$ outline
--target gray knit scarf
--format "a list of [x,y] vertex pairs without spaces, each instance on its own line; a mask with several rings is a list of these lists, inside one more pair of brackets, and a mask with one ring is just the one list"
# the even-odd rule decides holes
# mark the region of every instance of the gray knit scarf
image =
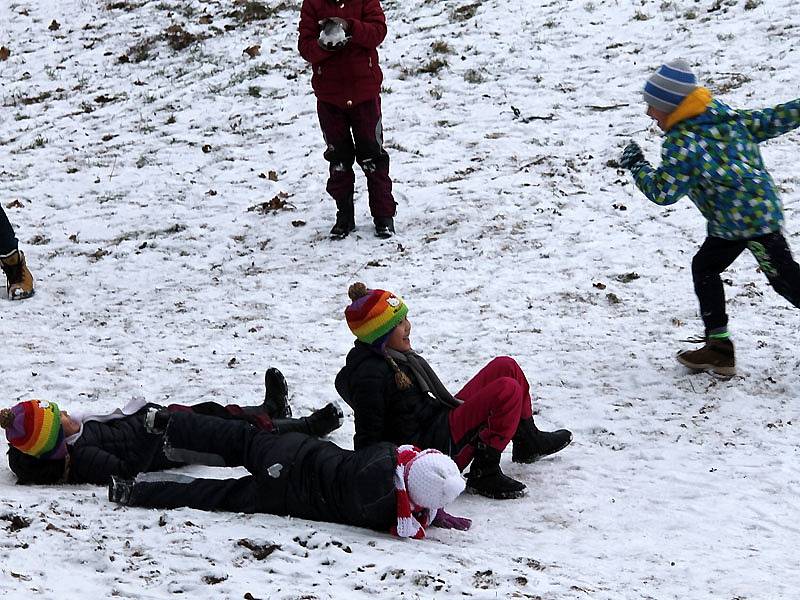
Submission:
[[404,353],[389,348],[385,348],[385,354],[400,364],[403,364],[409,367],[423,392],[433,396],[448,407],[453,408],[460,406],[462,402],[450,394],[426,360],[412,350]]

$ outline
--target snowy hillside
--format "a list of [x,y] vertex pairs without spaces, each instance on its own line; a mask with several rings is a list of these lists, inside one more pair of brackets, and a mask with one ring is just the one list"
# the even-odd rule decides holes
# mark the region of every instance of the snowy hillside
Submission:
[[[454,392],[494,355],[515,356],[531,379],[540,426],[572,428],[576,441],[561,454],[528,467],[503,460],[503,469],[529,486],[526,498],[505,503],[464,495],[452,508],[475,521],[471,532],[436,531],[419,543],[352,528],[276,517],[120,508],[107,502],[102,487],[18,487],[4,460],[0,470],[0,596],[8,598],[341,598],[744,599],[797,597],[799,520],[800,313],[772,291],[751,257],[743,255],[728,272],[726,292],[740,375],[728,381],[684,371],[672,358],[684,339],[702,332],[689,271],[691,258],[704,235],[704,220],[687,199],[664,210],[635,191],[627,174],[610,166],[630,138],[639,141],[650,161],[657,161],[660,137],[645,115],[640,93],[645,78],[666,59],[685,57],[704,84],[734,107],[761,107],[796,98],[800,89],[800,6],[793,0],[506,0],[384,1],[390,33],[381,48],[384,125],[398,205],[396,238],[374,239],[363,177],[358,173],[357,232],[339,243],[327,239],[335,211],[325,192],[326,166],[307,66],[295,51],[299,1],[8,0],[0,3],[0,119],[0,200],[16,229],[38,287],[34,299],[1,305],[3,406],[34,396],[69,407],[111,409],[138,395],[155,402],[260,402],[264,368],[278,365],[288,377],[296,413],[336,400],[333,380],[353,339],[342,317],[348,285],[357,280],[398,292],[409,304],[413,342]],[[763,153],[785,202],[788,242],[800,254],[800,131],[764,144]],[[351,448],[352,419],[330,439]]]

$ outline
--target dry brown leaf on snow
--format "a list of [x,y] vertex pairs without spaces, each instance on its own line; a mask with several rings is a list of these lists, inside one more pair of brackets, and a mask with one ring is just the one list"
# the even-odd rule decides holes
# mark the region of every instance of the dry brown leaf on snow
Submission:
[[243,50],[243,54],[244,53],[251,57],[249,58],[254,58],[260,54],[261,45],[254,45],[248,47]]

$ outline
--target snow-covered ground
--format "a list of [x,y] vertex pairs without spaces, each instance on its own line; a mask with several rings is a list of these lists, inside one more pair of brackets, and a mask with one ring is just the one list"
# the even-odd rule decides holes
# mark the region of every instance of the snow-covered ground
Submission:
[[[262,371],[271,364],[285,370],[298,414],[336,399],[333,379],[352,340],[342,316],[348,284],[358,280],[402,294],[410,307],[414,341],[454,392],[491,357],[504,353],[518,358],[533,384],[541,427],[571,427],[576,441],[559,455],[529,467],[503,462],[506,471],[529,485],[526,498],[505,503],[464,495],[452,509],[475,520],[471,532],[434,530],[425,542],[402,541],[366,530],[269,516],[119,508],[107,502],[102,487],[19,487],[5,464],[0,468],[0,596],[11,598],[363,598],[723,599],[796,598],[800,577],[796,548],[800,533],[798,312],[770,289],[750,256],[743,256],[725,275],[740,376],[728,381],[686,372],[672,360],[681,340],[701,331],[688,267],[704,232],[704,221],[688,200],[662,210],[635,191],[626,174],[608,165],[631,137],[656,161],[660,138],[645,116],[639,89],[650,72],[668,58],[685,57],[712,91],[736,107],[760,107],[795,98],[800,88],[800,8],[794,0],[547,0],[385,0],[389,34],[382,47],[384,125],[398,205],[396,238],[375,240],[359,174],[356,234],[339,243],[327,240],[334,209],[324,190],[326,168],[307,68],[295,50],[299,0],[263,4],[220,1],[11,0],[0,3],[0,44],[11,52],[0,64],[0,200],[15,226],[38,285],[34,299],[1,307],[3,405],[36,396],[68,407],[110,409],[139,394],[154,402],[260,401]],[[764,144],[763,152],[785,201],[788,241],[800,253],[800,132]],[[351,448],[351,419],[331,439]],[[256,546],[276,547],[259,560]]]

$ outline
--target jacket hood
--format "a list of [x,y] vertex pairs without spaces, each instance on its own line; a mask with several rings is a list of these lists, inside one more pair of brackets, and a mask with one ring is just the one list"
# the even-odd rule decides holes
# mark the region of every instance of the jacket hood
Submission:
[[665,125],[665,130],[668,131],[677,124],[702,114],[706,112],[712,100],[710,92],[706,88],[700,87],[690,93],[667,118]]
[[356,340],[353,347],[347,355],[345,364],[338,373],[335,379],[335,387],[341,398],[352,408],[350,388],[350,382],[352,375],[364,362],[378,358],[380,362],[386,365],[387,371],[389,368],[382,355],[369,345],[360,341]]

